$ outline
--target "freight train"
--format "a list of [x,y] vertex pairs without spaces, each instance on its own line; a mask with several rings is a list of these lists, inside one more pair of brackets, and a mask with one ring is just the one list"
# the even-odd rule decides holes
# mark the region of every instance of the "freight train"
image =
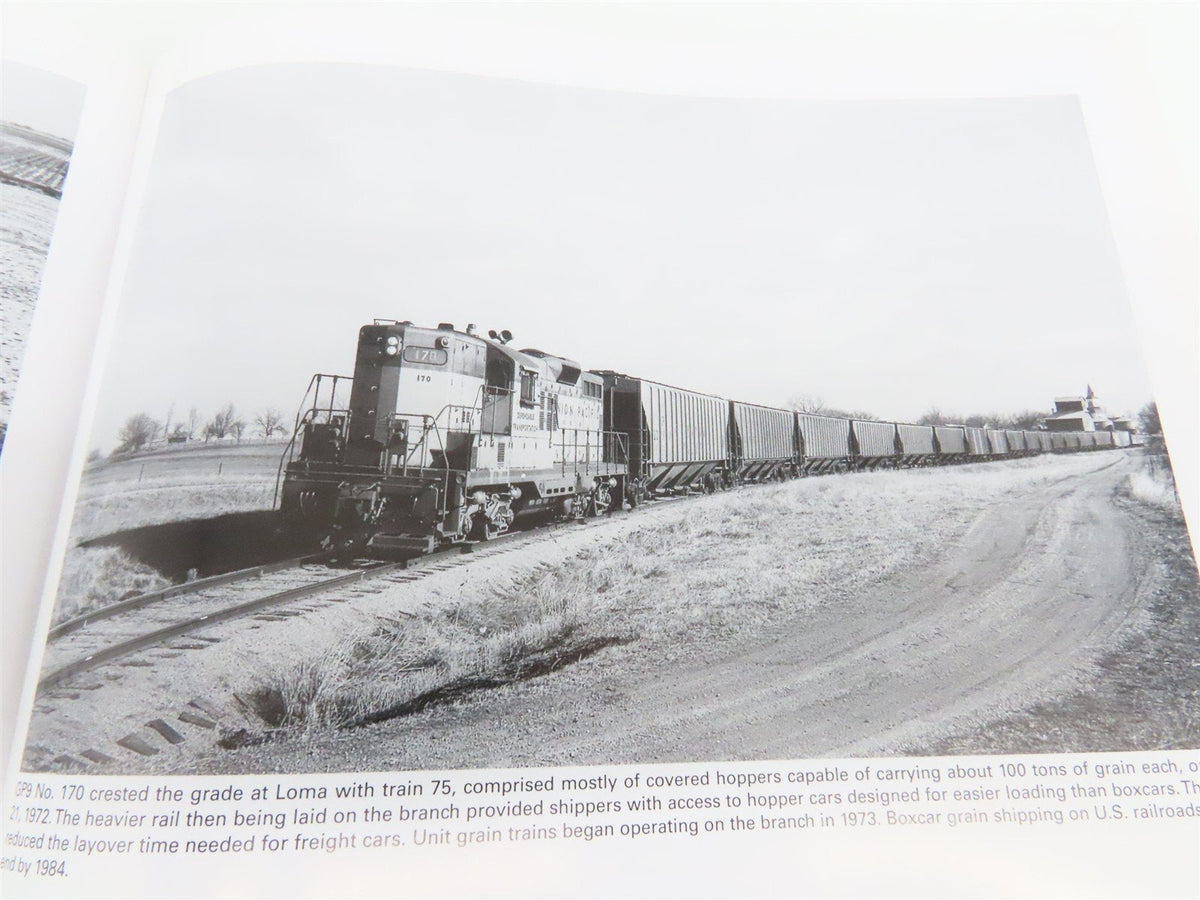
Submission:
[[278,470],[277,501],[286,526],[328,546],[350,546],[378,554],[430,552],[440,546],[486,540],[506,532],[519,516],[581,517],[599,515],[666,495],[838,471],[1004,459],[1041,453],[1114,448],[1130,445],[1129,432],[1051,432],[895,423],[825,416],[730,400],[608,370],[587,370],[572,360],[533,349],[514,350],[509,331],[481,336],[472,324],[461,332],[448,322],[429,329],[407,321],[377,320],[359,330],[354,376],[313,375]]

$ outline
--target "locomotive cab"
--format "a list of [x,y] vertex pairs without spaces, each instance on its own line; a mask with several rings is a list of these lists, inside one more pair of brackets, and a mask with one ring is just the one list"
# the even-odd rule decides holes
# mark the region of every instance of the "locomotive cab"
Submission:
[[349,415],[349,430],[345,462],[350,465],[394,469],[439,467],[464,469],[469,461],[472,420],[485,372],[486,344],[480,338],[455,332],[449,325],[433,329],[416,328],[409,323],[378,322],[360,329]]

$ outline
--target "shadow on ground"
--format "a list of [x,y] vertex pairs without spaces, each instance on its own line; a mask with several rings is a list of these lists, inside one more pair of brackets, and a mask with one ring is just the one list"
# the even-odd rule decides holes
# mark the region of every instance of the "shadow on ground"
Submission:
[[214,518],[143,527],[115,533],[83,542],[82,547],[117,547],[136,559],[176,581],[185,580],[192,569],[195,577],[203,577],[272,562],[315,549],[311,545],[283,532],[279,524],[278,514],[271,510],[224,515]]

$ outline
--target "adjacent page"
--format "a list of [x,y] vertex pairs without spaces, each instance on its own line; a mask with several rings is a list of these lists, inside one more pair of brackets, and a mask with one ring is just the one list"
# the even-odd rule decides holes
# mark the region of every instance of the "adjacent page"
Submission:
[[3,120],[0,124],[0,191],[3,197],[3,253],[0,257],[0,367],[0,451],[8,424],[54,226],[54,222],[66,177],[85,90],[82,85],[38,69],[10,62],[3,63]]
[[91,894],[824,893],[1001,892],[1022,894],[1173,893],[1194,879],[1200,770],[1195,649],[1200,583],[1079,97],[1067,95],[822,100],[619,90],[361,63],[296,61],[238,67],[184,80],[150,109],[84,450],[31,668],[16,774],[6,804],[4,876],[22,895]]

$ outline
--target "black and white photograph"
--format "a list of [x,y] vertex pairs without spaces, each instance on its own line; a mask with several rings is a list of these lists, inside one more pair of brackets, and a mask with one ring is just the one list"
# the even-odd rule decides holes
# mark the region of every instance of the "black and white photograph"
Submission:
[[0,276],[0,447],[2,451],[49,248],[69,164],[85,91],[81,84],[36,68],[5,60],[0,71]]
[[371,65],[292,63],[239,68],[187,82],[166,98],[101,378],[22,762],[26,771],[157,774],[293,773],[1173,749],[1200,747],[1200,582],[1080,103],[1076,96],[814,101],[636,93]]

